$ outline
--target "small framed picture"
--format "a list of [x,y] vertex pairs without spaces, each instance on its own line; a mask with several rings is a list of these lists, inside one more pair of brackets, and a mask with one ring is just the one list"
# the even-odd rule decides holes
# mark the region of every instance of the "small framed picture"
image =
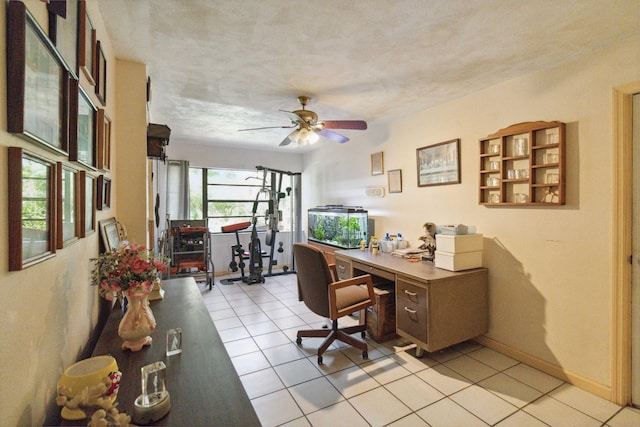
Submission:
[[371,155],[371,175],[382,175],[384,172],[383,156],[383,152],[379,152]]
[[400,169],[388,170],[388,181],[389,193],[402,193],[402,170]]
[[460,138],[416,149],[417,168],[418,187],[452,184],[460,183]]
[[106,105],[107,75],[107,63],[105,55],[102,46],[101,42],[98,40],[96,43],[95,74],[96,85],[95,86],[95,92],[97,97],[102,105]]

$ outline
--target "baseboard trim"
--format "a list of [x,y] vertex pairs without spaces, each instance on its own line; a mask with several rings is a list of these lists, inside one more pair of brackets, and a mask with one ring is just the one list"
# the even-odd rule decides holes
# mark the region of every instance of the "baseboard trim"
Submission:
[[475,339],[475,341],[489,348],[497,351],[516,360],[578,387],[586,391],[610,401],[612,401],[612,392],[611,387],[606,386],[583,376],[571,372],[561,367],[548,362],[492,339],[485,336],[482,336]]

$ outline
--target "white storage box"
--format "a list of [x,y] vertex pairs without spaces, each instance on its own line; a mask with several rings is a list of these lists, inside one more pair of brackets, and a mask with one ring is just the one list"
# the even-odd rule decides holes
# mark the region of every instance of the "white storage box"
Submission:
[[458,271],[482,267],[482,251],[476,251],[460,253],[443,252],[443,251],[436,250],[435,255],[435,267],[451,271]]
[[455,235],[450,235],[436,234],[436,247],[437,251],[453,253],[457,254],[460,253],[478,251],[482,251],[483,247],[483,234]]

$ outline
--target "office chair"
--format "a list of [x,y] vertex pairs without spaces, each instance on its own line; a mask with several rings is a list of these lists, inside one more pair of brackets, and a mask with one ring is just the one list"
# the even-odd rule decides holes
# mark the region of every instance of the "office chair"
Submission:
[[336,339],[351,345],[361,350],[363,359],[368,359],[368,348],[366,342],[352,336],[355,332],[360,332],[363,339],[365,339],[366,321],[359,325],[342,328],[338,328],[338,319],[364,309],[375,304],[375,299],[371,275],[366,275],[339,281],[333,264],[333,272],[320,250],[310,245],[297,243],[293,247],[298,283],[299,300],[304,302],[309,309],[320,316],[331,319],[332,323],[331,329],[298,330],[296,344],[301,345],[303,337],[327,337],[317,351],[318,359],[318,364],[322,364],[323,354],[326,350]]

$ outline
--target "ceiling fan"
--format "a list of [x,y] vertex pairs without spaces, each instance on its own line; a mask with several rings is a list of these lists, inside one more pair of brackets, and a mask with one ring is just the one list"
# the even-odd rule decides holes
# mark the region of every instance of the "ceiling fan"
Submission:
[[290,126],[276,126],[242,129],[239,131],[246,131],[277,128],[296,128],[278,146],[286,146],[293,142],[299,145],[313,144],[319,140],[320,136],[342,143],[349,141],[348,137],[329,130],[330,129],[367,130],[367,122],[360,120],[341,120],[319,121],[316,112],[304,109],[310,100],[308,96],[298,96],[298,100],[302,107],[302,109],[291,111],[279,110],[288,116],[291,122]]

